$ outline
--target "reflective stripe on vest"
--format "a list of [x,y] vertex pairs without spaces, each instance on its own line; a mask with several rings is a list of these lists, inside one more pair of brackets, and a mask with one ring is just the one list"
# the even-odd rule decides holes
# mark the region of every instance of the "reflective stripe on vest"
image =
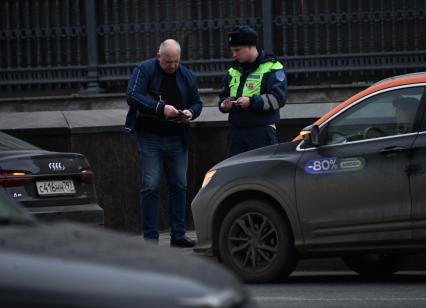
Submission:
[[[241,96],[250,97],[254,95],[261,95],[261,85],[264,74],[272,71],[273,70],[278,70],[283,69],[283,65],[279,62],[266,62],[261,64],[260,64],[258,68],[254,71],[250,73],[247,78]],[[228,71],[231,77],[230,84],[229,82],[230,96],[233,97],[237,97],[237,92],[239,87],[242,74],[237,70],[231,67]]]

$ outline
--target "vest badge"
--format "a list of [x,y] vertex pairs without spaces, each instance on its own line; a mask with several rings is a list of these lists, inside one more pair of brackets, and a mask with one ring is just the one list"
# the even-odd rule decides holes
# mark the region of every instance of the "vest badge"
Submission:
[[247,88],[250,90],[253,90],[255,88],[255,84],[251,82],[247,84]]

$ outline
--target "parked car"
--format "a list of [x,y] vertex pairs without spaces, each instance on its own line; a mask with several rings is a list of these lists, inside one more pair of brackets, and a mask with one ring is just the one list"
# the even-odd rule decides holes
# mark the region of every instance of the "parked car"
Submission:
[[23,209],[0,192],[0,307],[121,307],[203,307],[232,308],[255,307],[246,290],[238,280],[222,267],[199,257],[143,242],[141,237],[121,234],[96,227],[68,222],[52,223],[40,223]]
[[302,131],[293,141],[254,150],[224,160],[207,172],[202,187],[191,204],[198,240],[197,251],[211,251],[245,280],[251,282],[271,281],[290,274],[294,269],[299,258],[330,256],[342,257],[349,267],[362,275],[379,276],[392,274],[400,268],[406,255],[426,251],[426,113],[426,72],[394,77],[381,81],[348,99]]
[[8,134],[0,131],[0,190],[12,199],[19,202],[40,219],[47,220],[54,220],[63,219],[103,225],[103,210],[97,203],[94,181],[94,174],[87,160],[82,154],[53,152],[44,150]]

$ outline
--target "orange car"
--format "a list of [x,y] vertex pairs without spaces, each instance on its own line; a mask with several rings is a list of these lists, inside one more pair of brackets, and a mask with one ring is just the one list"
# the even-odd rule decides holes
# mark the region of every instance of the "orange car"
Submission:
[[232,157],[214,166],[206,175],[203,186],[191,204],[198,240],[197,251],[208,251],[217,256],[245,280],[251,282],[263,282],[275,280],[292,272],[299,258],[330,256],[342,257],[349,267],[362,275],[381,276],[390,274],[400,269],[406,255],[426,251],[426,83],[426,72],[390,78],[379,82],[345,101],[305,129],[291,142],[265,147]]

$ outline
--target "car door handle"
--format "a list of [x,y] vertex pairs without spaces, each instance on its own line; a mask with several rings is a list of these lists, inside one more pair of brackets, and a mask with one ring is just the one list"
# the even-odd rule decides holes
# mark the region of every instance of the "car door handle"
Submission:
[[393,156],[403,152],[409,149],[405,147],[395,146],[391,146],[393,147],[387,147],[379,151],[379,153],[385,156]]

